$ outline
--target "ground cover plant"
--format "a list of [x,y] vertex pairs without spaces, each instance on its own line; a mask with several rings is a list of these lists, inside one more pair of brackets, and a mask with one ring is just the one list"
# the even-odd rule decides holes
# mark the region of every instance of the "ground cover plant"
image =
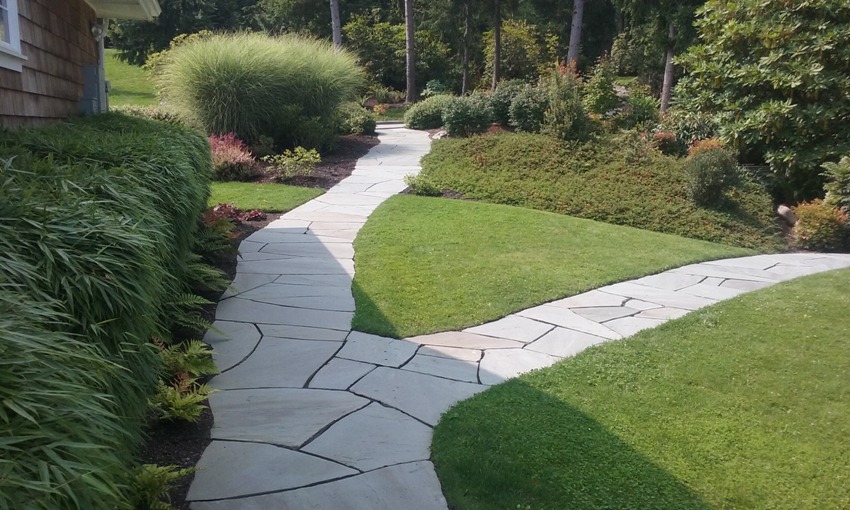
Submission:
[[0,188],[5,199],[0,204],[0,284],[4,310],[13,315],[0,326],[12,331],[1,347],[4,360],[19,360],[0,367],[4,393],[0,435],[10,440],[3,442],[0,508],[126,508],[126,486],[134,454],[141,438],[148,397],[160,375],[161,362],[151,339],[169,340],[184,311],[181,305],[201,264],[193,252],[199,222],[209,191],[210,148],[204,136],[197,132],[147,120],[112,114],[75,120],[34,130],[0,133]]
[[699,239],[768,251],[782,248],[783,243],[773,219],[771,199],[761,187],[745,179],[728,191],[716,207],[699,207],[688,198],[686,180],[681,160],[664,156],[652,149],[640,133],[628,132],[618,136],[601,136],[586,144],[564,143],[542,135],[510,133],[456,140],[441,140],[434,143],[431,153],[423,159],[423,175],[442,189],[449,189],[478,200],[526,207]]
[[155,105],[159,102],[148,74],[144,69],[121,61],[117,57],[117,50],[107,49],[105,62],[106,76],[110,83],[109,101],[111,106],[150,106]]
[[504,383],[457,405],[443,416],[436,429],[432,446],[433,458],[449,504],[456,509],[666,508],[671,509],[745,508],[797,509],[845,508],[850,500],[850,487],[842,475],[850,469],[847,417],[850,408],[845,366],[850,362],[846,333],[850,325],[850,269],[808,277],[726,301],[627,339],[597,346],[553,366]]
[[286,147],[303,146],[311,148],[324,148],[332,145],[336,135],[335,111],[343,101],[354,100],[364,81],[364,73],[351,53],[335,50],[329,43],[288,35],[273,37],[257,33],[240,33],[191,39],[171,49],[156,70],[156,83],[164,99],[183,117],[197,121],[208,133],[219,134],[231,133],[250,144],[258,140],[261,135],[271,137],[277,145]]
[[243,210],[252,210],[257,209],[268,212],[282,212],[290,210],[322,194],[324,190],[317,188],[310,188],[270,183],[215,182],[211,186],[212,193],[207,203],[211,206],[223,203],[231,204]]
[[405,195],[391,198],[375,211],[355,241],[356,271],[353,287],[356,309],[353,325],[355,329],[387,336],[402,337],[439,331],[455,330],[489,321],[527,307],[608,284],[700,260],[749,254],[748,250],[516,207]]

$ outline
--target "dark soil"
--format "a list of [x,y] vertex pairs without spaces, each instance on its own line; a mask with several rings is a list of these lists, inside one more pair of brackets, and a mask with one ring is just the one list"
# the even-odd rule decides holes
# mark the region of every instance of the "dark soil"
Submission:
[[[174,465],[182,468],[195,466],[211,440],[210,431],[214,422],[211,410],[207,406],[197,423],[173,422],[152,422],[147,431],[147,441],[143,447],[139,460],[140,464]],[[334,152],[323,156],[322,161],[316,168],[312,176],[288,181],[287,184],[328,189],[350,175],[353,171],[357,160],[380,142],[377,137],[351,135],[340,137],[338,145]],[[279,213],[267,213],[265,219],[256,221],[245,221],[238,224],[234,230],[233,237],[234,248],[238,246],[241,241],[281,216]],[[190,475],[176,483],[170,493],[172,505],[179,510],[189,510],[189,504],[185,499],[194,476]],[[217,267],[225,273],[230,282],[235,276],[237,260],[235,249],[232,255],[221,260]],[[214,319],[216,303],[205,307],[203,317],[210,322]],[[272,182],[271,176],[263,175],[258,182]],[[217,301],[218,296],[206,296],[212,302]],[[202,337],[204,332],[198,332],[198,337]]]

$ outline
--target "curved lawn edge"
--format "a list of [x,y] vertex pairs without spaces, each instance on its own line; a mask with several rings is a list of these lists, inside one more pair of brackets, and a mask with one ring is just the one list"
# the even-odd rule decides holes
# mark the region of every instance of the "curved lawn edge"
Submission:
[[375,211],[355,241],[356,269],[353,288],[357,310],[352,324],[355,330],[390,337],[401,338],[441,331],[452,331],[484,323],[533,306],[573,295],[609,284],[655,273],[689,263],[754,254],[751,250],[529,209],[501,205],[403,195],[391,198]]
[[624,340],[592,348],[574,357],[494,387],[459,404],[446,412],[435,430],[431,454],[451,508],[701,508],[724,507],[771,508],[838,508],[850,501],[850,488],[833,475],[850,470],[850,453],[843,418],[850,410],[844,367],[850,363],[846,340],[850,319],[845,312],[850,304],[850,270],[846,269],[797,279],[711,306]]

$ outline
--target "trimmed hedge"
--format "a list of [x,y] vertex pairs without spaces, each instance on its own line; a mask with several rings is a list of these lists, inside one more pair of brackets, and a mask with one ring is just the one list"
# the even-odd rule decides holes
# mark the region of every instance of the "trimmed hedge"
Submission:
[[0,437],[0,508],[126,508],[126,483],[136,448],[140,442],[147,399],[158,378],[161,363],[150,338],[169,338],[169,303],[186,290],[185,277],[199,220],[209,194],[210,152],[207,140],[199,133],[169,124],[111,113],[32,130],[0,133],[0,267]]

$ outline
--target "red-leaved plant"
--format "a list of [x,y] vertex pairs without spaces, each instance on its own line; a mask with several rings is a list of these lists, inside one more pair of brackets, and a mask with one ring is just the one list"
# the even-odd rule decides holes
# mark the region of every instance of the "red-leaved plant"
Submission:
[[221,135],[209,135],[209,141],[212,149],[213,165],[213,179],[224,181],[242,181],[247,180],[257,175],[259,167],[245,143],[237,137],[234,132]]

